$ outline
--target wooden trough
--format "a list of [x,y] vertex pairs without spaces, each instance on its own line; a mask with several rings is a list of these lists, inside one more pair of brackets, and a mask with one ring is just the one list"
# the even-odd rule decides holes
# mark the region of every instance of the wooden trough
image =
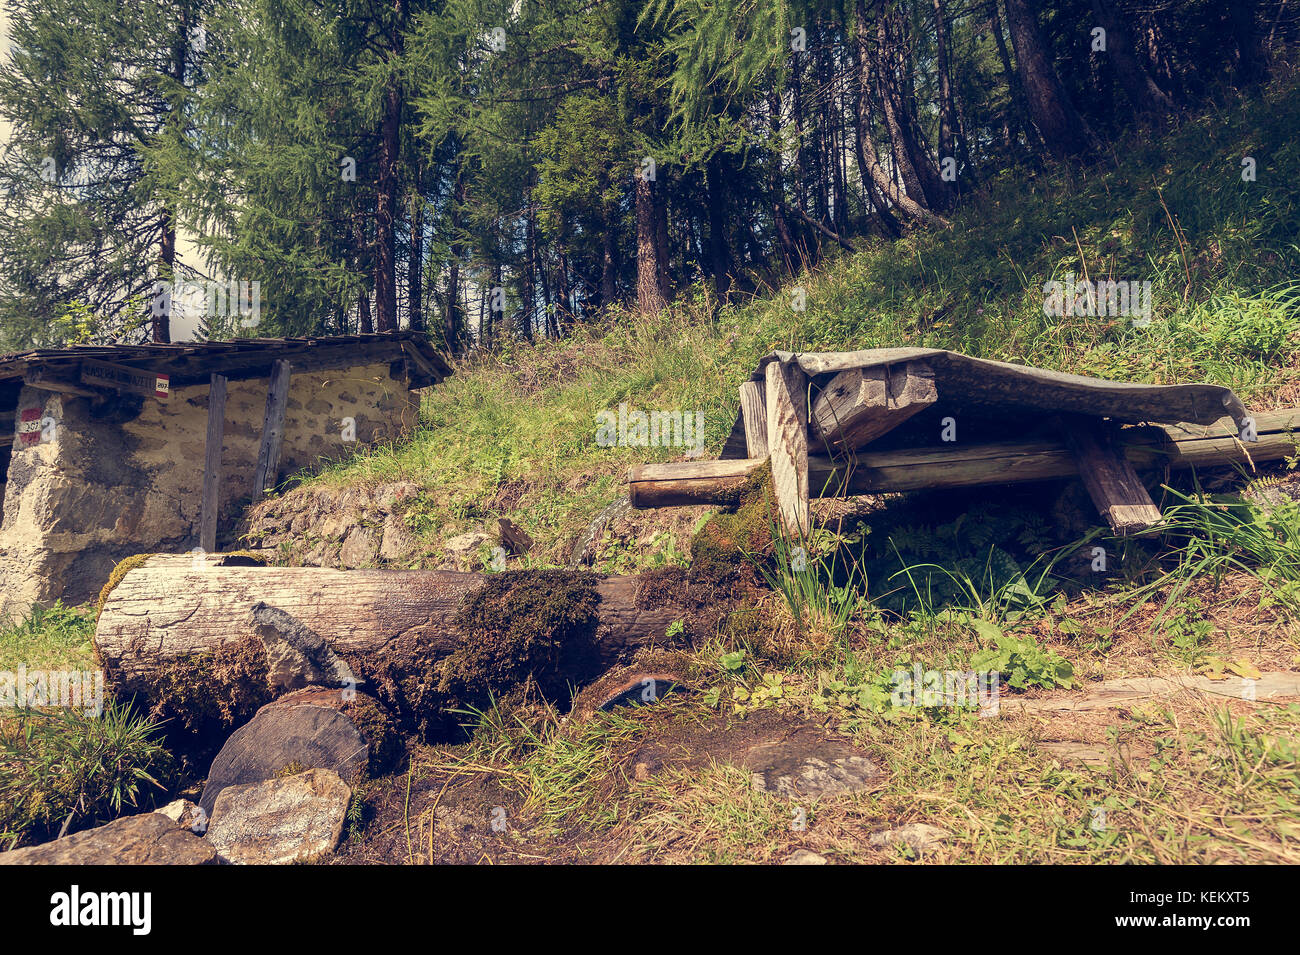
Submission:
[[772,353],[740,388],[740,412],[720,461],[641,465],[629,471],[629,498],[635,508],[724,503],[757,467],[770,462],[775,497],[785,528],[794,535],[809,530],[809,498],[1019,483],[1079,476],[1101,515],[1116,533],[1127,534],[1156,524],[1162,517],[1136,470],[1253,463],[1294,455],[1299,447],[1300,408],[1252,416],[1230,389],[1206,384],[1159,386],[1122,383],[979,359],[943,350],[898,348],[841,353]]

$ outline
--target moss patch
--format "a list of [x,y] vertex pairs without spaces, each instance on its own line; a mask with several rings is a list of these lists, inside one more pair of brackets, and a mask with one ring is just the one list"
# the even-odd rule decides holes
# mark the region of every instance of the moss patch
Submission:
[[753,574],[748,555],[762,557],[771,553],[773,546],[773,529],[778,516],[772,489],[770,467],[765,464],[751,473],[738,490],[734,510],[726,510],[713,514],[696,534],[691,543],[691,575],[695,579],[721,585],[733,582],[737,577]]
[[177,728],[202,742],[231,729],[250,718],[257,709],[274,698],[269,684],[264,647],[256,636],[250,635],[227,644],[212,652],[173,658],[142,677],[140,681],[151,708],[151,717],[170,720],[169,735],[175,736]]
[[100,593],[95,607],[96,621],[101,614],[104,606],[111,593],[126,575],[131,571],[140,567],[155,554],[145,553],[130,556],[118,562],[111,571],[107,581]]
[[491,577],[486,584],[467,599],[456,616],[456,625],[466,636],[464,643],[440,664],[439,691],[477,707],[531,682],[549,696],[563,694],[568,679],[580,679],[585,660],[595,661],[594,638],[598,622],[596,577],[588,573],[554,570],[504,572]]

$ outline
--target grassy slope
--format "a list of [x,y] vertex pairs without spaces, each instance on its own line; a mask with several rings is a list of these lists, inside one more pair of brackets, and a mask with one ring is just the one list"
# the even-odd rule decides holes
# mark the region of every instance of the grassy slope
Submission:
[[[672,458],[672,451],[596,447],[594,415],[625,401],[639,410],[702,410],[711,455],[734,421],[737,387],[763,354],[775,348],[806,350],[906,345],[946,347],[970,354],[1125,380],[1157,382],[1210,381],[1228,385],[1263,408],[1295,379],[1296,313],[1284,307],[1278,289],[1294,281],[1300,259],[1294,224],[1300,220],[1300,98],[1278,92],[1268,100],[1208,113],[1158,140],[1135,136],[1091,169],[1005,174],[975,197],[948,229],[870,246],[799,277],[782,290],[716,309],[706,290],[689,288],[670,311],[648,320],[615,314],[604,329],[579,329],[572,338],[469,360],[424,399],[424,425],[411,442],[365,453],[313,478],[331,484],[406,478],[425,486],[422,526],[430,542],[503,513],[530,531],[552,561],[593,515],[618,495],[621,477],[631,463]],[[1136,329],[1125,319],[1043,316],[1043,282],[1067,275],[1154,282],[1152,324]],[[1241,158],[1257,159],[1257,181],[1241,180]],[[806,309],[792,308],[797,289],[806,291]]]

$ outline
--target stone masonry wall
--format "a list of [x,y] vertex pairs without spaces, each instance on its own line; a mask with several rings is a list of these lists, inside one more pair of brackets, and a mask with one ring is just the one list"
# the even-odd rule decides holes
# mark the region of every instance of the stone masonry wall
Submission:
[[[201,506],[208,389],[203,385],[174,388],[166,401],[122,395],[96,405],[89,399],[24,387],[19,398],[19,410],[39,409],[45,433],[15,433],[0,530],[0,620],[26,613],[34,603],[49,605],[57,598],[76,604],[95,597],[117,560],[141,552],[181,552],[197,546],[197,527]],[[395,438],[415,425],[419,397],[407,389],[402,364],[382,362],[351,368],[291,375],[280,468],[282,477],[326,459],[340,457],[358,445],[344,441],[344,418],[354,418],[356,443],[367,444]],[[267,379],[229,382],[226,405],[218,543],[250,501],[266,398]]]

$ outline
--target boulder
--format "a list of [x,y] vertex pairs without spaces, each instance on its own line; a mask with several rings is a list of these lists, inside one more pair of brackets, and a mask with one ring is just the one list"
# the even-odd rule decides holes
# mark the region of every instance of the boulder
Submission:
[[389,514],[384,520],[378,557],[387,561],[401,561],[410,558],[417,549],[417,543],[407,529],[404,521],[399,515]]
[[336,772],[324,768],[307,771],[254,783],[224,787],[217,797],[207,837],[222,861],[234,864],[285,864],[314,861],[334,851],[342,835],[352,791]]
[[211,765],[199,805],[209,818],[214,816],[217,799],[224,788],[269,780],[289,769],[328,769],[349,783],[366,773],[377,775],[387,769],[401,752],[401,741],[381,705],[367,695],[345,690],[311,687],[288,694],[260,708],[252,719],[230,736]]
[[214,847],[164,814],[151,812],[117,819],[105,825],[43,844],[0,853],[0,865],[189,865],[212,864],[217,861]]

